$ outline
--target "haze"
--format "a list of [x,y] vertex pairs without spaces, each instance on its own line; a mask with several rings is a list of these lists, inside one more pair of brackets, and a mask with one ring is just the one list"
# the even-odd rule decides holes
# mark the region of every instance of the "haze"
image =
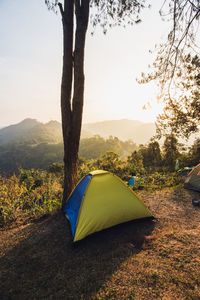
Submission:
[[[31,1],[23,0],[14,1],[10,0],[0,0],[0,33],[1,37],[0,64],[0,127],[19,122],[28,117],[37,119],[43,122],[51,120],[60,120],[60,87],[62,64],[62,27],[60,14],[57,15],[48,11],[44,1],[38,0]],[[85,74],[86,78],[85,87],[85,100],[83,122],[85,123],[117,119],[126,119],[139,120],[145,122],[154,122],[163,105],[156,103],[157,88],[155,83],[147,85],[138,85],[135,79],[140,76],[140,73],[147,70],[147,66],[153,61],[153,56],[149,54],[148,50],[153,49],[155,44],[162,41],[169,29],[169,23],[162,22],[158,13],[163,1],[158,0],[151,9],[146,11],[141,15],[142,23],[131,27],[111,29],[105,36],[99,28],[92,37],[90,33],[93,28],[89,27],[86,44]],[[143,111],[143,106],[151,100],[151,108]]]

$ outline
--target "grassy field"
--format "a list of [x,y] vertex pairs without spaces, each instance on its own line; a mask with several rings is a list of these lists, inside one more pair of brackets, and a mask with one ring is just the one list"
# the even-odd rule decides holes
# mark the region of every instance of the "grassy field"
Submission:
[[69,224],[61,213],[39,219],[31,223],[23,224],[0,231],[0,299],[131,299],[200,299],[200,207],[194,207],[190,201],[194,198],[200,199],[199,194],[179,187],[165,189],[161,191],[142,191],[138,193],[154,215],[155,220],[126,223],[95,234],[76,244],[72,244],[71,234]]

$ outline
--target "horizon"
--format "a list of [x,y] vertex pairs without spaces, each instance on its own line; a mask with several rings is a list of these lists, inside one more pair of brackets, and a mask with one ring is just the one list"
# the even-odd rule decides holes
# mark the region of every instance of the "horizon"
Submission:
[[[122,118],[124,119],[119,119],[105,120],[98,122],[93,122],[83,123],[82,125],[82,129],[83,129],[87,131],[87,127],[86,129],[83,128],[84,125],[89,125],[109,122],[116,121],[122,121],[139,122],[141,123],[141,125],[151,124],[155,125],[155,122],[146,122],[139,120],[128,119]],[[29,119],[30,120],[34,120],[45,125],[46,124],[52,121],[55,121],[61,124],[61,122],[57,120],[48,120],[47,122],[43,122],[35,118],[32,118],[28,117],[16,123],[11,123],[5,126],[1,126],[0,124],[0,130],[1,130],[8,127],[17,125],[22,122]],[[178,137],[179,142],[184,143],[186,147],[190,147],[198,137],[198,133],[194,133],[188,138],[190,139],[186,139]],[[130,139],[128,138],[117,137],[121,140],[123,140],[125,141]],[[162,145],[163,143],[163,139],[162,137],[159,141],[159,144]],[[104,136],[105,138],[104,134],[102,135],[97,132],[98,133],[94,133],[103,137]],[[150,141],[146,141],[147,144]],[[143,138],[144,138],[144,136],[140,136]],[[116,135],[114,134],[114,136],[118,136]],[[137,143],[138,145],[141,143]],[[134,138],[133,141],[135,142]]]
[[[110,119],[94,122],[92,122],[82,123],[82,126],[88,124],[102,123],[112,121],[110,122],[115,121],[130,121],[139,122],[145,124],[150,124],[148,123],[155,124],[155,122],[147,122],[139,120],[133,119],[135,120],[131,119],[123,118],[121,119]],[[46,124],[52,121],[55,121],[61,124],[61,121],[53,119],[47,121],[43,121],[36,119],[38,118],[27,117],[26,118],[16,123],[11,123],[4,126],[0,124],[0,129],[1,129],[21,123],[26,120],[34,120],[40,123],[45,124]]]
[[[46,122],[53,119],[60,122],[60,87],[62,67],[62,25],[60,16],[48,11],[44,1],[38,0],[31,2],[20,0],[15,3],[10,0],[0,2],[0,27],[2,39],[2,46],[0,50],[0,74],[1,78],[0,85],[1,99],[0,97],[1,126],[5,127],[19,122],[27,116]],[[152,4],[152,8],[142,12],[141,16],[142,20],[141,24],[126,27],[126,29],[118,27],[110,30],[105,36],[98,27],[95,31],[95,35],[91,36],[92,27],[89,25],[87,36],[85,54],[85,99],[83,113],[83,124],[110,120],[129,119],[133,120],[137,119],[142,122],[155,122],[157,115],[161,112],[162,104],[157,104],[156,98],[158,89],[155,83],[140,86],[136,81],[142,72],[148,71],[148,64],[152,63],[155,55],[150,55],[149,50],[153,49],[156,43],[160,43],[168,32],[169,23],[161,21],[158,11],[164,1],[160,0]],[[17,29],[17,34],[13,31],[13,27]],[[145,105],[148,109],[144,110]]]

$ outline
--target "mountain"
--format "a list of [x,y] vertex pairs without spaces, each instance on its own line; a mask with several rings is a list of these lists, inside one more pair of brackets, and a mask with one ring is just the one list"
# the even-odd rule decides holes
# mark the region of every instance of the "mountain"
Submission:
[[[45,124],[33,119],[26,119],[19,123],[0,129],[0,173],[11,174],[16,171],[21,167],[26,169],[37,168],[46,169],[51,163],[63,161],[63,149],[61,124],[56,121],[51,121]],[[146,144],[149,140],[153,133],[154,128],[152,123],[146,124],[138,121],[122,120],[118,120],[114,121],[109,121],[87,124],[83,125],[79,153],[81,158],[90,159],[96,159],[107,151],[113,151],[119,154],[122,160],[138,148],[136,144],[142,143]],[[128,139],[133,141],[127,141]]]
[[132,120],[123,119],[119,120],[112,120],[94,123],[90,123],[86,124],[83,125],[82,136],[85,137],[90,137],[97,134],[105,138],[112,136],[118,137],[121,140],[127,140],[131,139],[132,140],[137,144],[146,144],[155,133],[156,129],[155,124],[153,123],[145,123],[140,121]]
[[26,119],[21,122],[17,124],[11,125],[7,127],[0,129],[0,144],[3,144],[10,141],[20,137],[21,136],[30,130],[39,123],[39,122],[34,119]]
[[[45,124],[38,121],[34,119],[27,118],[19,123],[0,129],[0,145],[10,142],[16,142],[32,144],[36,144],[45,143],[54,144],[62,142],[62,137],[61,124],[56,121],[51,121]],[[113,120],[94,123],[83,124],[81,138],[86,138],[91,137],[95,135],[99,135],[107,139],[110,136],[117,137],[123,141],[132,139],[136,144],[146,144],[149,140],[155,133],[155,127],[154,123],[144,123],[139,121],[123,119],[121,120]]]
[[32,144],[47,143],[58,143],[62,141],[61,129],[61,125],[59,122],[55,121],[51,121],[45,124],[41,123],[34,119],[32,119],[28,118],[17,124],[11,125],[7,127],[0,129],[0,145],[10,142],[19,142]]

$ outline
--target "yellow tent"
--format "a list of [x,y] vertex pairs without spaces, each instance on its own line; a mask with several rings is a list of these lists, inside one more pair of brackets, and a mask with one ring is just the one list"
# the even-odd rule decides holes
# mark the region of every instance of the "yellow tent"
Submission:
[[65,213],[70,222],[74,241],[80,240],[91,234],[118,224],[137,219],[149,217],[153,216],[140,198],[118,177],[106,171],[98,170],[90,173],[80,181],[70,196],[64,209]]

